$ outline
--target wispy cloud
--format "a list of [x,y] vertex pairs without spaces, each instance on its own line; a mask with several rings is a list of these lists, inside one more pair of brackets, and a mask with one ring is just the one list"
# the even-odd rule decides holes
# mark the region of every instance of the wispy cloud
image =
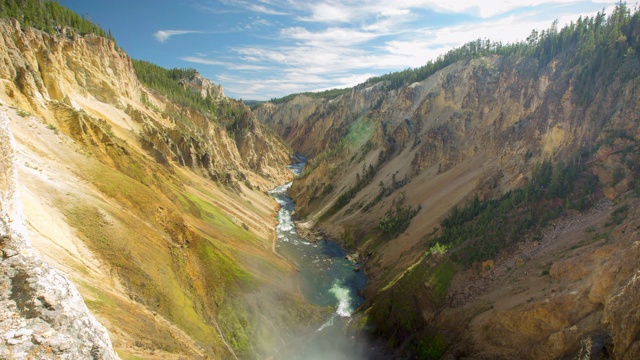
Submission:
[[433,0],[399,0],[395,1],[381,0],[357,1],[343,1],[329,0],[315,1],[307,0],[294,2],[290,0],[289,5],[298,9],[300,13],[297,18],[301,21],[331,23],[348,23],[375,15],[389,16],[406,15],[418,9],[427,9],[441,13],[460,14],[465,14],[485,19],[504,14],[517,9],[527,8],[546,5],[578,3],[578,2],[598,4],[615,4],[618,0],[482,0],[451,1]]
[[180,59],[184,61],[206,65],[215,66],[221,66],[228,69],[232,70],[245,71],[260,71],[269,70],[269,67],[263,66],[238,63],[227,62],[208,59],[204,57],[204,54],[198,54],[201,56],[193,56],[181,57]]
[[434,10],[439,12],[448,13],[463,13],[483,18],[488,18],[506,13],[516,9],[520,9],[529,7],[553,4],[560,4],[575,3],[577,0],[485,0],[448,1],[434,0],[416,0],[414,5],[420,5]]
[[237,13],[240,11],[236,9],[227,8],[223,8],[219,6],[210,5],[210,4],[195,3],[190,6],[200,12],[205,12],[214,14],[219,15],[233,13]]
[[203,33],[202,31],[190,30],[160,30],[153,34],[153,35],[156,39],[157,40],[162,43],[166,42],[169,38],[176,35],[180,35],[196,33]]
[[220,0],[220,4],[221,3],[227,6],[234,7],[238,7],[243,8],[250,11],[255,12],[261,13],[267,15],[290,15],[290,13],[277,8],[277,6],[268,1],[258,1],[262,4],[256,4],[255,1],[233,0]]
[[299,40],[309,46],[323,46],[328,44],[332,47],[343,46],[351,46],[366,43],[384,34],[379,32],[365,31],[358,29],[344,28],[336,27],[314,32],[302,27],[285,28],[281,32],[281,36],[286,39]]
[[248,4],[247,9],[252,11],[261,13],[269,15],[288,15],[288,13],[286,12],[278,11],[273,8],[269,8],[269,7],[263,5],[253,4]]
[[234,31],[240,31],[259,30],[266,27],[271,27],[275,25],[270,21],[261,17],[260,15],[256,17],[250,17],[243,22],[239,23],[236,27],[233,28]]

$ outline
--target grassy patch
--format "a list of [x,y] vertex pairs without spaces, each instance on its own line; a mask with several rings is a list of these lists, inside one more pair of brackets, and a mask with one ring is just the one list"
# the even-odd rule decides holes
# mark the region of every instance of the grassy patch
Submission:
[[612,212],[609,221],[604,225],[606,226],[619,225],[623,223],[626,219],[628,215],[629,209],[628,205],[624,205],[617,208]]
[[225,292],[234,293],[240,285],[250,288],[257,285],[253,276],[239,267],[236,262],[227,256],[206,239],[202,239],[195,245],[197,254],[204,272],[207,276],[207,281],[211,290],[221,286],[225,287]]
[[347,134],[342,141],[351,151],[355,151],[363,145],[370,139],[373,134],[374,128],[373,123],[371,119],[367,117],[361,117],[356,120],[349,128]]
[[447,259],[435,266],[424,259],[409,271],[393,285],[379,295],[377,300],[371,308],[369,317],[375,325],[379,332],[388,336],[399,335],[401,339],[405,339],[418,332],[425,330],[428,326],[420,310],[433,309],[439,309],[444,303],[446,294],[456,270],[456,265]]
[[262,247],[263,243],[252,234],[248,229],[243,227],[241,221],[234,221],[218,207],[199,196],[191,193],[174,188],[173,191],[179,202],[186,211],[196,217],[201,219],[216,230],[216,232],[228,239],[232,239],[234,242],[238,241]]
[[434,297],[439,301],[443,301],[452,279],[455,274],[455,269],[454,265],[450,262],[445,262],[437,267],[429,279],[429,283],[432,287],[433,291],[432,292]]
[[117,354],[121,359],[126,360],[144,360],[144,358],[134,355],[124,349],[116,348],[115,350]]
[[440,334],[436,334],[435,336],[429,336],[425,339],[419,341],[417,349],[418,358],[428,360],[434,359],[432,360],[440,359],[444,354],[448,347],[444,335]]
[[[119,298],[113,297],[107,292],[102,289],[94,287],[82,281],[81,286],[91,294],[91,299],[85,301],[89,309],[93,312],[102,316],[108,317],[113,323],[117,323],[119,327],[126,330],[128,334],[135,338],[135,346],[152,350],[160,349],[164,351],[174,353],[185,352],[186,350],[180,342],[176,340],[170,330],[158,323],[154,317],[137,305]],[[137,358],[122,349],[117,349],[118,353],[122,358]]]
[[156,210],[156,205],[159,201],[158,195],[143,183],[117,171],[106,167],[99,167],[92,170],[93,176],[90,177],[91,182],[104,194],[116,200],[127,207],[135,209],[142,213],[150,215],[154,214]]

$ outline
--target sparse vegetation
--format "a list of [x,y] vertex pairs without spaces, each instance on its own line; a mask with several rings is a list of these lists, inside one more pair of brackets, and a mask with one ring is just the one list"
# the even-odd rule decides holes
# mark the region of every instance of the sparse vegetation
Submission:
[[502,249],[524,239],[526,233],[544,225],[563,214],[567,207],[580,210],[588,208],[592,202],[592,195],[597,187],[598,181],[577,158],[575,162],[567,163],[557,163],[554,167],[547,161],[534,166],[530,177],[523,188],[510,191],[498,199],[481,201],[477,196],[463,207],[454,207],[450,214],[442,220],[440,234],[432,236],[428,243],[430,248],[434,244],[447,247],[453,259],[467,265],[492,258]]
[[447,249],[448,249],[447,246],[443,245],[438,242],[435,243],[435,244],[430,247],[427,253],[428,254],[438,255],[442,255],[446,253]]
[[401,180],[397,180],[395,175],[393,173],[391,181],[389,186],[383,183],[378,184],[380,188],[379,192],[373,200],[365,205],[363,207],[362,211],[365,212],[372,208],[384,198],[389,196],[399,189],[405,186],[410,180],[406,177]]
[[391,239],[396,237],[405,231],[409,226],[413,217],[422,209],[419,205],[415,210],[410,206],[397,206],[393,209],[390,209],[387,214],[378,224],[378,228],[385,239]]
[[327,212],[323,215],[321,219],[325,220],[336,213],[342,208],[350,202],[351,200],[357,193],[371,182],[375,175],[375,169],[371,163],[367,168],[363,162],[363,167],[361,173],[356,174],[356,182],[354,186],[349,188],[340,195],[336,201]]
[[612,180],[610,185],[613,186],[617,185],[620,181],[624,179],[625,175],[625,171],[624,168],[619,166],[618,168],[617,166],[612,175]]
[[58,128],[51,124],[48,124],[46,125],[47,129],[51,130],[55,133],[53,134],[58,134]]
[[337,97],[342,95],[350,93],[352,89],[350,88],[345,88],[343,89],[333,89],[327,90],[320,92],[310,92],[296,93],[292,94],[279,98],[273,98],[269,101],[274,104],[278,104],[286,102],[292,100],[296,97],[300,95],[304,95],[313,98],[321,98],[329,100]]
[[628,215],[629,209],[628,205],[624,205],[619,207],[614,210],[611,214],[610,220],[604,225],[606,226],[619,225],[626,219]]

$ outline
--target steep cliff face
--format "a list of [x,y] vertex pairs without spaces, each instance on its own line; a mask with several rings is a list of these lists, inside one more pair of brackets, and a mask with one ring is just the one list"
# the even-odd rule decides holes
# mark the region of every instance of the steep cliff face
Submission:
[[[138,122],[141,126],[129,129],[138,131],[151,150],[155,147],[164,148],[166,158],[191,167],[211,177],[226,176],[237,180],[247,177],[257,185],[268,187],[291,178],[282,165],[288,162],[287,149],[258,122],[246,107],[247,116],[242,126],[246,130],[241,137],[234,138],[220,125],[205,118],[196,112],[171,102],[160,95],[145,89],[141,86],[128,56],[121,50],[116,49],[114,43],[104,38],[91,34],[84,36],[55,36],[33,29],[28,28],[22,31],[17,20],[2,23],[3,36],[1,41],[3,64],[0,68],[0,76],[5,79],[4,92],[16,100],[21,108],[32,108],[36,111],[48,109],[53,102],[61,103],[76,111],[83,109],[80,102],[89,97],[127,112],[128,117]],[[245,106],[224,96],[222,89],[197,74],[181,82],[184,86],[216,102],[241,107]],[[145,110],[137,109],[131,103],[140,104],[141,99],[146,105]],[[98,112],[91,114],[100,119],[102,114]],[[55,120],[46,120],[57,126]]]
[[[293,337],[303,324],[291,319],[313,321],[322,310],[306,305],[298,291],[291,266],[272,250],[275,201],[262,191],[290,180],[288,148],[239,102],[224,97],[221,89],[199,77],[183,84],[197,92],[204,91],[217,106],[247,112],[230,131],[225,123],[173,102],[158,93],[142,86],[127,55],[110,41],[93,35],[52,35],[28,28],[22,29],[15,21],[1,20],[0,25],[0,101],[16,139],[16,164],[28,235],[44,260],[68,276],[76,285],[89,308],[109,331],[115,349],[120,357],[171,358],[224,358],[270,355],[273,341]],[[37,302],[19,305],[43,313],[36,317],[47,322],[59,305]],[[96,351],[81,344],[91,344],[93,334],[78,340],[78,351]],[[23,276],[26,284],[40,275],[27,272]]]
[[48,101],[64,101],[67,95],[80,91],[91,95],[100,101],[122,107],[121,97],[136,99],[140,98],[141,90],[129,58],[123,51],[117,51],[111,41],[94,35],[65,37],[66,36],[53,36],[27,27],[23,32],[20,25],[16,20],[3,20],[2,25],[3,35],[1,40],[3,64],[0,73],[3,79],[10,81],[11,86],[5,85],[5,92],[18,92],[23,95],[22,100],[35,108],[45,108]]
[[[311,157],[308,173],[294,183],[291,192],[301,217],[358,252],[370,277],[366,315],[393,347],[429,358],[449,353],[460,356],[553,358],[579,352],[580,342],[601,350],[604,337],[625,343],[614,348],[619,357],[637,353],[634,341],[602,317],[611,310],[628,319],[638,319],[629,308],[606,309],[608,301],[588,297],[593,282],[600,272],[595,266],[611,254],[601,250],[594,234],[608,234],[606,243],[630,256],[620,261],[631,268],[617,285],[607,288],[605,298],[614,298],[616,294],[629,294],[620,304],[636,301],[632,291],[623,291],[632,285],[638,263],[631,251],[634,235],[614,236],[619,230],[603,219],[619,210],[602,207],[599,221],[572,228],[579,236],[555,233],[542,240],[573,249],[563,264],[552,251],[531,252],[512,243],[495,255],[469,265],[460,265],[430,240],[440,233],[441,221],[455,207],[478,195],[479,199],[496,199],[507,191],[523,187],[532,178],[532,168],[545,161],[586,165],[589,173],[598,175],[604,197],[620,201],[637,186],[640,83],[635,69],[639,62],[632,48],[622,64],[604,75],[592,74],[588,98],[576,74],[580,71],[571,60],[573,52],[561,53],[542,66],[533,56],[488,56],[455,62],[422,81],[391,90],[387,82],[356,86],[351,93],[329,100],[301,96],[279,105],[267,104],[255,112],[297,150]],[[551,229],[542,226],[515,241],[530,245]],[[584,214],[576,211],[554,226],[579,221]],[[550,277],[564,285],[550,293]],[[628,230],[635,227],[630,220],[619,226]],[[636,200],[624,205],[636,212]],[[512,293],[501,293],[500,287],[509,285]],[[573,240],[554,241],[559,235]],[[603,194],[593,194],[590,201],[595,201]],[[511,271],[526,268],[517,276]],[[536,286],[541,277],[546,285]],[[495,267],[503,272],[487,272]],[[584,246],[592,241],[598,246]],[[456,258],[467,256],[458,252]]]

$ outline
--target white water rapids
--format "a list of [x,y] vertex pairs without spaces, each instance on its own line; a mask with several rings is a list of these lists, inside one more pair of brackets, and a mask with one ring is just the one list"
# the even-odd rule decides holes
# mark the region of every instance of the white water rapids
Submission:
[[[357,265],[347,260],[344,252],[335,242],[322,240],[311,242],[298,235],[294,218],[294,203],[286,194],[292,183],[288,183],[277,187],[269,192],[281,206],[278,215],[276,251],[298,267],[300,275],[300,289],[308,302],[321,306],[330,306],[335,309],[334,313],[305,340],[298,342],[300,348],[282,350],[288,359],[363,359],[368,357],[364,355],[363,344],[356,344],[356,339],[344,332],[353,313],[362,303],[364,299],[358,293],[366,284],[366,278],[362,272],[354,271]],[[304,161],[290,167],[295,174],[299,175],[304,165]]]

